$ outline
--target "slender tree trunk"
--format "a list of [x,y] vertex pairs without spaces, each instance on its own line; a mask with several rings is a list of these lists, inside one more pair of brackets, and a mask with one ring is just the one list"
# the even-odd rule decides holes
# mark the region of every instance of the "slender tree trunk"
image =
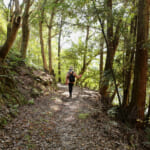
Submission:
[[85,47],[84,55],[83,60],[83,71],[86,67],[86,66],[87,52],[88,47],[89,33],[90,27],[88,26],[87,25],[86,34]]
[[44,71],[48,71],[48,69],[45,55],[44,48],[43,34],[42,21],[40,21],[39,24],[39,30],[40,38],[41,52],[43,64]]
[[[79,74],[84,74],[85,70],[86,70],[88,65],[91,63],[92,59],[88,61],[87,60],[87,53],[88,45],[89,35],[89,31],[90,27],[88,26],[87,25],[87,30],[85,31],[87,31],[86,35],[85,44],[85,49],[83,59],[83,65],[80,71],[79,70]],[[78,80],[77,79],[77,81],[78,81]]]
[[12,17],[11,19],[7,26],[7,38],[8,38],[10,34],[12,29],[13,19]]
[[31,4],[30,0],[26,0],[25,10],[23,15],[22,28],[22,37],[21,46],[20,53],[21,51],[21,56],[24,60],[26,57],[27,49],[29,38],[29,9],[31,5]]
[[19,0],[14,0],[15,8],[15,16],[17,16],[21,13],[21,9],[19,4]]
[[48,32],[48,45],[49,59],[49,71],[51,75],[53,75],[52,62],[52,32],[51,34],[52,30],[52,25],[54,16],[55,12],[54,14],[54,10],[53,8],[51,15],[49,23]]
[[8,20],[7,31],[7,38],[8,38],[11,32],[13,22],[14,18],[13,7],[15,6],[12,4],[12,0],[10,0],[9,7],[8,19],[7,22]]
[[17,33],[20,26],[21,17],[19,16],[20,17],[15,17],[13,23],[12,27],[11,32],[8,37],[6,41],[0,50],[0,61],[3,61],[7,55],[14,42],[16,38]]
[[[112,13],[112,0],[107,0],[107,42],[108,40],[107,55],[106,60],[105,69],[104,71],[108,73],[110,72],[110,70],[112,67],[114,57],[115,51],[113,47],[113,20],[112,16],[113,18]],[[107,95],[107,91],[109,84],[109,79],[105,77],[105,79],[103,85],[101,86],[100,93],[104,96],[106,97]]]
[[[83,65],[79,73],[80,74],[82,74],[83,75],[86,70],[88,65],[90,64],[92,60],[91,60],[87,62],[87,56],[88,44],[89,36],[90,28],[88,25],[86,29],[86,34],[85,45],[85,49],[83,59]],[[76,83],[78,86],[78,83],[80,79],[77,79]]]
[[[48,30],[48,45],[49,59],[49,73],[52,75],[54,75],[54,71],[52,67],[52,35],[53,21],[55,14],[56,7],[53,7],[51,12],[51,16],[49,21]],[[59,0],[55,0],[54,4],[57,4]]]
[[61,21],[60,27],[58,41],[58,82],[61,82],[61,40],[62,30],[63,22],[62,21],[63,21],[61,17]]
[[117,92],[116,91],[115,89],[111,97],[110,98],[110,105],[112,105],[112,103],[115,97]]
[[125,62],[126,60],[126,64],[125,69],[126,67],[125,74],[124,86],[123,97],[123,101],[122,106],[123,108],[127,108],[127,107],[129,104],[129,97],[130,93],[131,81],[133,63],[135,50],[134,43],[135,42],[136,30],[137,17],[135,17],[135,18],[131,20],[130,38],[126,41],[125,40],[127,48],[126,55],[126,57]]
[[[120,36],[119,32],[120,34],[120,29],[122,22],[121,18],[118,22],[118,24],[116,28],[115,36],[113,42],[113,46],[115,51],[116,51],[119,41]],[[93,4],[96,11],[99,22],[101,26],[103,35],[106,43],[107,48],[107,52],[109,48],[109,43],[107,38],[106,37],[104,30],[104,26],[101,19],[99,15],[99,13],[96,7],[95,2],[94,0],[93,0]],[[118,102],[119,100],[119,104],[121,107],[121,100],[118,89],[116,81],[116,78],[112,67],[109,68],[111,69],[107,70],[111,73],[114,83],[116,92],[117,92]],[[107,83],[105,84],[106,81],[103,82],[103,85],[101,89],[100,88],[100,93],[104,95],[105,98],[108,94],[107,95],[107,90],[109,86],[109,82],[107,78]],[[108,64],[111,66],[111,58],[109,52],[107,56],[110,59],[106,59],[108,60]],[[111,9],[112,7],[112,0],[111,2]],[[106,74],[105,77],[106,79]],[[107,2],[109,2],[108,0]],[[111,12],[112,14],[112,11]],[[115,55],[115,52],[114,53]],[[107,65],[107,62],[106,63]],[[121,113],[122,115],[122,112]]]
[[24,60],[26,57],[27,49],[29,38],[29,11],[31,4],[31,0],[26,0],[25,3],[25,8],[23,16],[22,27],[22,36],[21,47],[20,52],[21,50],[21,56]]
[[[116,28],[115,36],[113,36],[113,24],[111,19],[110,18],[109,16],[109,18],[107,22],[107,39],[108,43],[107,48],[107,54],[105,66],[104,72],[107,74],[111,74],[111,71],[113,67],[113,64],[115,53],[117,49],[119,41],[120,36],[119,32],[120,34],[120,29],[122,21],[123,20],[118,21],[118,24]],[[108,97],[108,95],[107,91],[109,87],[109,80],[106,76],[108,75],[104,76],[102,85],[100,89],[100,93],[105,97]],[[110,15],[111,17],[112,16],[111,11]],[[112,7],[111,8],[112,10]]]
[[104,41],[102,38],[100,41],[100,66],[99,64],[100,73],[99,86],[99,93],[100,91],[100,90],[102,82],[103,74],[103,51]]
[[44,13],[44,9],[46,2],[46,0],[44,0],[43,5],[41,9],[40,19],[39,24],[39,29],[40,41],[41,49],[41,53],[43,64],[44,71],[48,72],[47,61],[46,60],[44,48],[43,33],[43,27]]
[[[148,0],[139,0],[138,13],[138,22],[137,37],[137,41],[135,58],[134,77],[133,86],[131,104],[130,102],[128,113],[129,116],[128,117],[129,120],[135,123],[137,122],[138,127],[141,127],[142,124],[141,123],[144,119],[145,104],[146,92],[147,73],[147,69],[148,51],[146,44],[148,42],[148,38],[149,20],[149,7]],[[141,121],[138,121],[139,120]]]
[[128,56],[125,57],[129,58],[130,62],[129,60],[130,65],[129,63],[129,68],[127,68],[127,70],[125,72],[125,81],[124,85],[123,98],[123,103],[122,104],[123,108],[126,108],[129,104],[129,99],[130,91],[131,83],[132,71],[133,61],[134,55],[134,51],[133,49],[131,53],[130,51],[130,57]]

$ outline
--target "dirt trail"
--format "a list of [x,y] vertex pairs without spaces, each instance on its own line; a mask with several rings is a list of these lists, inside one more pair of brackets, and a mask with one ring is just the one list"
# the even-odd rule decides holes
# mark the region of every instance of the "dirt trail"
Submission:
[[30,106],[25,106],[20,108],[18,117],[16,118],[10,123],[2,130],[0,130],[0,149],[5,150],[26,150],[30,149],[37,150],[125,150],[132,149],[141,150],[141,146],[138,144],[138,140],[133,134],[134,141],[130,141],[130,135],[122,135],[121,126],[117,122],[110,120],[106,114],[102,112],[100,103],[99,98],[99,94],[96,92],[84,89],[80,89],[79,87],[74,87],[73,94],[73,98],[71,99],[68,98],[68,90],[67,86],[63,85],[58,85],[59,89],[56,93],[50,94],[36,99],[35,104]]

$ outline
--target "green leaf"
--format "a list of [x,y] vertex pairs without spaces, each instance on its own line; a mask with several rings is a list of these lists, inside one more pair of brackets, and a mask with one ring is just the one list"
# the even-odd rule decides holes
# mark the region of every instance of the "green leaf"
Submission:
[[79,119],[85,119],[90,115],[87,113],[81,113],[78,115]]
[[34,99],[32,99],[28,101],[28,104],[33,105],[34,103]]

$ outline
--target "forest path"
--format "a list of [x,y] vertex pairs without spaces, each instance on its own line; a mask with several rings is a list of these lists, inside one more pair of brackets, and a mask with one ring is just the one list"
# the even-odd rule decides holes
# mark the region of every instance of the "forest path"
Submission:
[[0,130],[0,149],[5,150],[41,150],[117,150],[136,149],[133,145],[128,145],[128,135],[126,136],[122,134],[120,129],[121,127],[117,122],[110,120],[106,114],[102,112],[100,101],[98,100],[100,95],[96,92],[89,90],[85,89],[81,89],[78,87],[74,87],[73,92],[73,99],[66,98],[68,97],[68,87],[65,85],[58,85],[59,89],[57,92],[37,99],[34,105],[27,105],[20,108],[19,115],[12,122],[5,126],[4,130]]

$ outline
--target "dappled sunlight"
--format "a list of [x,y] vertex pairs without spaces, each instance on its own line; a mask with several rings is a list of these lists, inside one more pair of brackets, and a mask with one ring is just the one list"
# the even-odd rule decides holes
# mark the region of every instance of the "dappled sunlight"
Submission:
[[61,94],[64,96],[68,96],[69,95],[68,91],[64,92]]
[[50,111],[46,111],[41,113],[43,115],[52,115],[52,112]]
[[64,118],[64,121],[68,121],[66,122],[71,121],[75,120],[75,117],[71,115],[72,116],[70,116],[66,118]]
[[72,102],[67,102],[63,104],[66,106],[68,106],[72,104]]
[[60,110],[60,106],[58,105],[51,105],[50,108],[51,109],[54,111],[59,111]]
[[[68,85],[63,85],[59,83],[57,84],[60,90],[58,90],[59,94],[60,92],[62,96],[69,97]],[[73,85],[73,89],[72,98],[76,98],[80,96],[78,95],[82,95],[83,91],[83,90],[78,87],[74,86]]]
[[79,105],[70,105],[69,108],[71,110],[78,110],[79,109]]
[[58,83],[57,86],[62,89],[63,88],[69,88],[67,87],[69,86]]
[[57,98],[54,100],[56,104],[62,104],[62,100],[59,98]]
[[84,93],[89,94],[94,94],[98,92],[94,91],[84,90]]
[[78,91],[76,92],[77,91],[73,91],[73,96],[77,96],[79,93]]
[[81,97],[88,98],[89,96],[90,95],[83,94],[79,96]]
[[76,102],[68,102],[63,104],[66,106],[67,106],[67,110],[73,111],[77,112],[75,111],[79,110],[80,106],[78,101]]

